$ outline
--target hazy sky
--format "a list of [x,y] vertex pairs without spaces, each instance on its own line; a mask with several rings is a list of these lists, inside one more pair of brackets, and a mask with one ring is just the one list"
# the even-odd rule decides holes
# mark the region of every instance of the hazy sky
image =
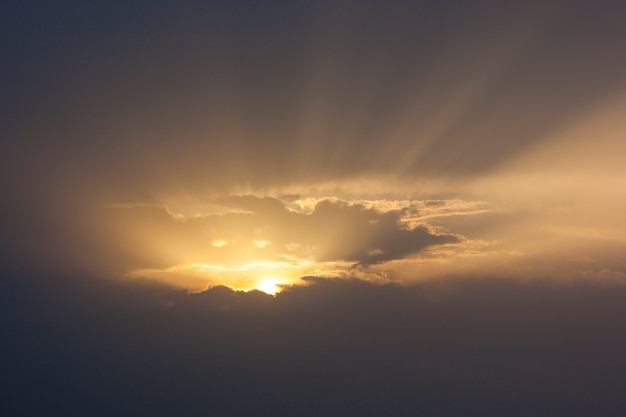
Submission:
[[[11,258],[33,266],[107,274],[155,277],[197,291],[214,282],[248,288],[264,277],[293,281],[300,275],[325,272],[332,275],[358,274],[400,282],[459,273],[541,276],[560,274],[623,278],[626,225],[624,217],[626,73],[624,9],[618,2],[490,2],[250,2],[91,4],[31,2],[3,5],[3,186],[5,190]],[[248,267],[241,278],[232,269]]]
[[[500,314],[500,284],[508,299],[516,285],[527,285],[521,305],[551,305],[556,290],[587,307],[545,307],[549,330],[568,325],[589,306],[621,304],[626,272],[626,7],[620,1],[206,1],[4,1],[0,7],[0,163],[2,271],[7,280],[7,313],[40,311],[26,289],[52,286],[48,302],[70,307],[50,307],[61,334],[97,337],[75,329],[100,328],[106,308],[75,327],[65,327],[63,316],[81,315],[102,286],[120,286],[93,305],[124,300],[112,323],[161,309],[141,300],[154,296],[167,306],[189,303],[228,305],[232,301],[273,313],[266,326],[279,334],[282,315],[310,314],[322,294],[338,294],[341,306],[354,290],[355,308],[347,326],[355,326],[372,290],[385,324],[403,320],[403,313],[385,310],[429,286],[458,287],[461,294],[475,294],[487,288],[487,316]],[[472,367],[456,357],[448,366],[443,358],[419,369],[437,374],[444,386],[467,387]],[[191,343],[199,324],[191,310],[165,318],[171,323],[193,322],[181,338]],[[534,338],[516,319],[516,310],[503,309],[514,339]],[[444,306],[406,309],[406,322],[422,325],[420,313],[446,315]],[[604,330],[599,336],[612,357],[626,339]],[[253,366],[272,366],[280,353],[265,335],[262,344],[272,359]],[[155,322],[141,318],[119,331],[135,334]],[[241,290],[285,291],[276,298],[226,290],[215,285]],[[605,286],[619,288],[612,302],[595,293]],[[607,309],[599,322],[617,323],[618,307]],[[373,329],[399,342],[405,333],[381,327]],[[329,343],[318,350],[329,354],[344,342],[332,336]],[[220,377],[238,379],[229,358]],[[469,326],[490,341],[492,333],[473,321]],[[516,357],[514,344],[505,344],[504,363]],[[585,387],[564,388],[564,398],[575,398]],[[306,300],[308,293],[313,304],[296,308],[288,300]],[[123,335],[119,344],[117,352],[132,350]],[[107,351],[86,349],[86,361]],[[612,399],[610,390],[589,398],[590,407],[605,394]],[[335,320],[332,314],[317,319],[322,327]],[[540,349],[542,368],[553,351]],[[555,346],[576,344],[565,335]],[[453,346],[455,337],[441,339],[441,346]],[[234,351],[243,340],[227,338]],[[64,343],[49,355],[64,355]],[[582,339],[589,326],[570,336]],[[537,395],[559,396],[538,388]],[[317,328],[310,339],[324,338]],[[233,327],[247,321],[237,315]],[[514,372],[525,372],[517,361]],[[603,366],[590,373],[603,375]]]
[[[461,272],[535,276],[561,274],[623,278],[626,235],[625,196],[626,66],[624,8],[617,2],[523,2],[299,2],[295,1],[121,4],[27,3],[3,6],[4,55],[3,76],[3,186],[6,190],[12,258],[40,266],[110,274],[155,277],[196,290],[215,282],[248,288],[264,276],[292,281],[305,273],[353,274],[355,264],[362,275],[403,282]],[[252,268],[246,279],[221,269]]]

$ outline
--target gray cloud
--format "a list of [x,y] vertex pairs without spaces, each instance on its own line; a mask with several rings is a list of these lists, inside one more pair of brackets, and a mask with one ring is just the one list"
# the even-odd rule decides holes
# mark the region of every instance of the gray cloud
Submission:
[[319,202],[311,216],[312,230],[321,230],[325,244],[325,252],[322,256],[322,260],[328,260],[332,257],[339,257],[344,260],[354,261],[362,265],[374,264],[397,259],[401,259],[418,252],[429,246],[458,242],[458,238],[452,235],[436,235],[424,227],[417,227],[413,229],[404,228],[400,222],[402,211],[398,210],[381,213],[373,209],[368,209],[359,204],[351,205],[344,202],[335,203],[328,201]]
[[4,377],[10,380],[1,407],[5,413],[82,415],[86,406],[95,417],[129,412],[136,416],[197,415],[308,415],[413,416],[417,414],[452,416],[516,415],[520,416],[549,415],[587,416],[601,411],[605,415],[622,415],[626,408],[623,392],[626,385],[623,355],[626,344],[623,322],[626,309],[624,285],[597,286],[592,281],[569,285],[512,282],[495,279],[463,279],[432,282],[414,286],[378,285],[356,280],[329,280],[308,276],[308,286],[289,288],[275,298],[259,292],[235,292],[222,286],[197,294],[178,293],[149,282],[102,283],[47,276],[31,277],[15,276],[16,280],[3,280],[0,294],[4,342],[1,363]]

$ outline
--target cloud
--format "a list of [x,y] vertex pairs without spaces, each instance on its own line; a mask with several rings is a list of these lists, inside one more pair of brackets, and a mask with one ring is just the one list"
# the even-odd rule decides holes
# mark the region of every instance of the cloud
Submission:
[[360,204],[351,204],[344,202],[321,201],[316,206],[314,211],[311,215],[311,221],[315,230],[322,226],[327,226],[323,230],[325,246],[322,258],[328,260],[334,257],[349,261],[354,261],[361,265],[370,265],[403,258],[415,254],[429,246],[458,242],[458,238],[449,234],[436,235],[425,227],[406,228],[401,224],[402,210],[395,210],[382,213],[376,210],[366,208]]
[[[152,206],[113,206],[101,210],[99,230],[95,235],[107,249],[113,263],[118,262],[120,268],[137,273],[161,270],[160,276],[175,274],[179,276],[186,270],[193,276],[199,270],[212,273],[211,281],[218,279],[220,273],[250,270],[248,266],[274,265],[277,269],[302,266],[317,268],[324,263],[331,269],[343,268],[351,264],[363,267],[414,257],[429,248],[460,242],[460,237],[417,220],[413,217],[421,212],[420,203],[411,201],[390,203],[359,201],[354,202],[340,199],[319,199],[312,209],[296,210],[277,198],[249,196],[224,197],[208,204],[220,204],[222,208],[219,214],[198,215],[185,218],[164,207]],[[444,216],[450,209],[446,203],[439,202],[440,211]],[[427,212],[431,216],[434,209],[430,207]],[[232,285],[236,282],[224,282]]]
[[[451,275],[490,274],[496,267],[502,276],[519,279],[577,279],[602,270],[624,271],[621,253],[623,242],[618,227],[609,234],[600,234],[604,229],[595,228],[585,229],[580,224],[567,227],[573,208],[567,210],[527,208],[532,201],[512,205],[490,203],[480,200],[407,200],[323,197],[283,201],[278,198],[247,195],[204,200],[208,214],[198,205],[197,215],[183,216],[164,206],[118,206],[102,209],[96,217],[99,225],[90,238],[99,242],[101,250],[89,257],[92,262],[100,256],[101,262],[130,277],[151,277],[197,291],[205,289],[207,285],[225,284],[238,288],[253,288],[263,281],[277,279],[282,283],[298,282],[298,277],[312,274],[340,278],[356,273],[364,279],[405,282],[445,277]],[[596,265],[570,261],[574,257],[582,259],[590,256],[598,260]],[[524,191],[519,190],[517,200],[529,199]],[[545,200],[559,198],[559,194],[551,193]],[[548,216],[554,217],[549,224],[545,222]]]
[[96,417],[124,412],[136,415],[277,415],[395,415],[549,415],[587,416],[599,410],[608,415],[622,415],[626,409],[623,393],[626,381],[623,357],[626,341],[622,324],[626,309],[626,288],[622,285],[596,285],[592,280],[570,285],[513,282],[508,280],[460,278],[411,286],[383,285],[352,279],[304,278],[308,285],[287,288],[275,298],[259,292],[238,292],[221,286],[196,294],[168,289],[150,282],[96,282],[45,276],[3,281],[0,296],[3,319],[0,323],[5,339],[1,361],[4,377],[12,382],[5,387],[4,411],[34,415],[56,412],[76,416],[89,406]]

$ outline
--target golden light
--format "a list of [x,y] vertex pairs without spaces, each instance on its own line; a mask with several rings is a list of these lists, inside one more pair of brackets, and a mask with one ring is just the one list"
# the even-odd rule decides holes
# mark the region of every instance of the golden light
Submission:
[[273,278],[269,278],[263,280],[259,282],[256,288],[257,290],[261,291],[270,295],[275,295],[281,291],[280,283],[281,284],[280,280]]

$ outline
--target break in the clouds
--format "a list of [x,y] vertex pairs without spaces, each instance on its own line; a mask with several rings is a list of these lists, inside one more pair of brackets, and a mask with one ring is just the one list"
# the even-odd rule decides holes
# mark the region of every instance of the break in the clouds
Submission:
[[198,283],[193,289],[206,287],[207,283],[221,283],[237,286],[250,286],[250,280],[263,278],[255,275],[265,274],[267,278],[280,278],[292,283],[301,274],[322,269],[345,274],[356,267],[367,277],[368,266],[381,265],[393,261],[414,259],[431,248],[460,244],[466,238],[420,220],[420,215],[430,219],[438,213],[442,216],[472,214],[478,205],[472,202],[450,201],[347,201],[339,199],[318,199],[313,205],[310,199],[285,202],[277,198],[246,196],[232,196],[209,202],[219,211],[186,217],[162,207],[146,206],[114,206],[103,208],[100,215],[99,236],[112,251],[110,262],[116,262],[127,275],[166,279],[173,285],[184,274],[194,275]]

